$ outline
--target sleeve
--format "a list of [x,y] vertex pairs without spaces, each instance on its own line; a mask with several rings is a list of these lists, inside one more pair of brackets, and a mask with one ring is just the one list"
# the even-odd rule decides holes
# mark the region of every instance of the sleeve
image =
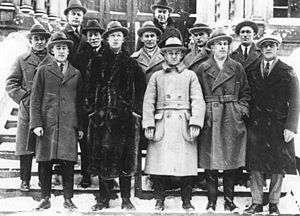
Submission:
[[238,69],[240,72],[240,78],[239,80],[240,84],[239,88],[237,88],[239,92],[238,93],[238,102],[242,109],[242,113],[247,116],[249,116],[249,103],[251,98],[250,85],[249,87],[247,76],[241,64],[240,63]]
[[78,130],[82,130],[84,129],[83,125],[82,125],[85,120],[84,115],[85,117],[85,111],[84,107],[85,105],[84,101],[85,97],[84,83],[81,75],[79,73],[79,76],[77,84],[76,103],[76,107],[78,123]]
[[29,94],[26,89],[23,88],[22,84],[23,80],[23,76],[21,67],[20,62],[20,58],[18,58],[11,68],[11,73],[8,77],[6,81],[6,87],[5,87],[8,94],[16,103],[20,104],[21,100]]
[[135,85],[135,100],[134,102],[135,106],[133,110],[138,114],[142,114],[143,100],[146,87],[146,78],[144,73],[141,68],[135,60],[137,71],[136,69],[135,77],[135,81],[134,79]]
[[192,115],[190,119],[189,125],[194,125],[198,126],[202,128],[204,124],[204,121],[206,108],[205,99],[204,101],[202,90],[200,84],[196,75],[193,71],[190,72],[192,72],[190,84],[190,93],[191,109],[191,113]]
[[44,72],[44,67],[40,67],[37,72],[36,76],[34,78],[32,90],[30,97],[30,128],[31,130],[37,127],[43,127],[42,116],[42,110],[41,110],[43,98],[44,90],[44,79],[45,81]]

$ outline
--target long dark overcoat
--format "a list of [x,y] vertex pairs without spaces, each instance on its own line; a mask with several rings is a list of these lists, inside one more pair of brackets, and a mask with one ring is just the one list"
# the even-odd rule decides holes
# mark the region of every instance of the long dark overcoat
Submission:
[[196,71],[202,88],[206,103],[206,113],[205,122],[199,138],[199,167],[206,169],[216,169],[220,170],[235,169],[245,165],[247,132],[243,117],[243,116],[248,114],[248,103],[250,99],[250,90],[244,70],[241,64],[228,57],[224,63],[222,71],[220,70],[212,56],[211,58],[201,64],[198,71]]
[[[34,77],[38,66],[41,60],[37,55],[30,51],[30,52],[22,55],[18,58],[14,64],[11,69],[11,73],[7,79],[6,86],[6,90],[9,96],[18,104],[19,104],[18,121],[16,139],[16,148],[15,155],[21,155],[32,154],[32,151],[28,151],[27,147],[29,139],[29,113],[30,95]],[[35,145],[33,143],[29,145]]]
[[256,170],[271,174],[296,174],[295,163],[294,144],[293,140],[288,143],[284,142],[283,131],[286,129],[296,132],[297,130],[299,110],[299,93],[298,80],[292,68],[280,60],[275,63],[267,79],[262,78],[261,60],[256,60],[254,69],[248,72],[249,85],[251,86],[252,98],[250,104],[250,118],[248,124],[248,133],[247,166],[249,170]]
[[64,160],[77,162],[77,131],[83,128],[79,125],[82,109],[82,84],[80,72],[69,63],[64,76],[53,57],[52,60],[39,68],[35,77],[31,96],[30,109],[30,128],[42,127],[44,131],[43,136],[37,137],[36,150],[36,160],[39,161]]
[[89,85],[94,86],[95,92],[94,111],[90,116],[89,135],[89,139],[92,146],[92,150],[90,168],[91,173],[100,176],[105,179],[114,178],[120,175],[125,175],[129,176],[135,173],[137,164],[138,142],[135,142],[135,119],[131,112],[141,114],[144,91],[146,86],[145,81],[145,75],[136,61],[128,55],[124,49],[116,55],[110,48],[106,48],[101,55],[97,56],[92,63],[92,68]]

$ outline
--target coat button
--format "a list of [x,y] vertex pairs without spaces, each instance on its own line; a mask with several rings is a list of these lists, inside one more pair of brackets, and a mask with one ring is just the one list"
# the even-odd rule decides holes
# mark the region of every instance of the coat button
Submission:
[[216,103],[215,102],[214,107],[218,107],[219,105],[220,104]]
[[214,119],[213,122],[217,122],[217,119]]
[[178,99],[181,99],[183,97],[180,95],[179,94]]
[[170,93],[169,95],[168,93],[166,96],[167,99],[170,99],[171,97]]

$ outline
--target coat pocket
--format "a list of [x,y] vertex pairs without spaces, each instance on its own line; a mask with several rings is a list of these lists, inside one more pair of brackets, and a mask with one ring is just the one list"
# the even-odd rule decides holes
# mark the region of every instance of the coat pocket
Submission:
[[163,116],[164,116],[164,112],[163,111],[158,113],[157,112],[154,116],[155,120],[155,132],[153,141],[157,142],[161,141],[164,136],[164,121],[165,123]]
[[194,140],[195,139],[191,138],[189,129],[189,123],[191,115],[190,114],[187,110],[182,116],[182,122],[181,126],[182,124],[181,130],[183,138],[188,142],[193,142]]

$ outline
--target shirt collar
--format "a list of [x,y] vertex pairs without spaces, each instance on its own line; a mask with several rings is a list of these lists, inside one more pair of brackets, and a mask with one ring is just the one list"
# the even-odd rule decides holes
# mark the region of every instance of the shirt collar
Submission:
[[[246,46],[241,44],[241,47],[243,54],[245,51]],[[247,46],[248,49],[247,50],[248,55],[249,53],[251,46],[250,44],[249,46]]]

